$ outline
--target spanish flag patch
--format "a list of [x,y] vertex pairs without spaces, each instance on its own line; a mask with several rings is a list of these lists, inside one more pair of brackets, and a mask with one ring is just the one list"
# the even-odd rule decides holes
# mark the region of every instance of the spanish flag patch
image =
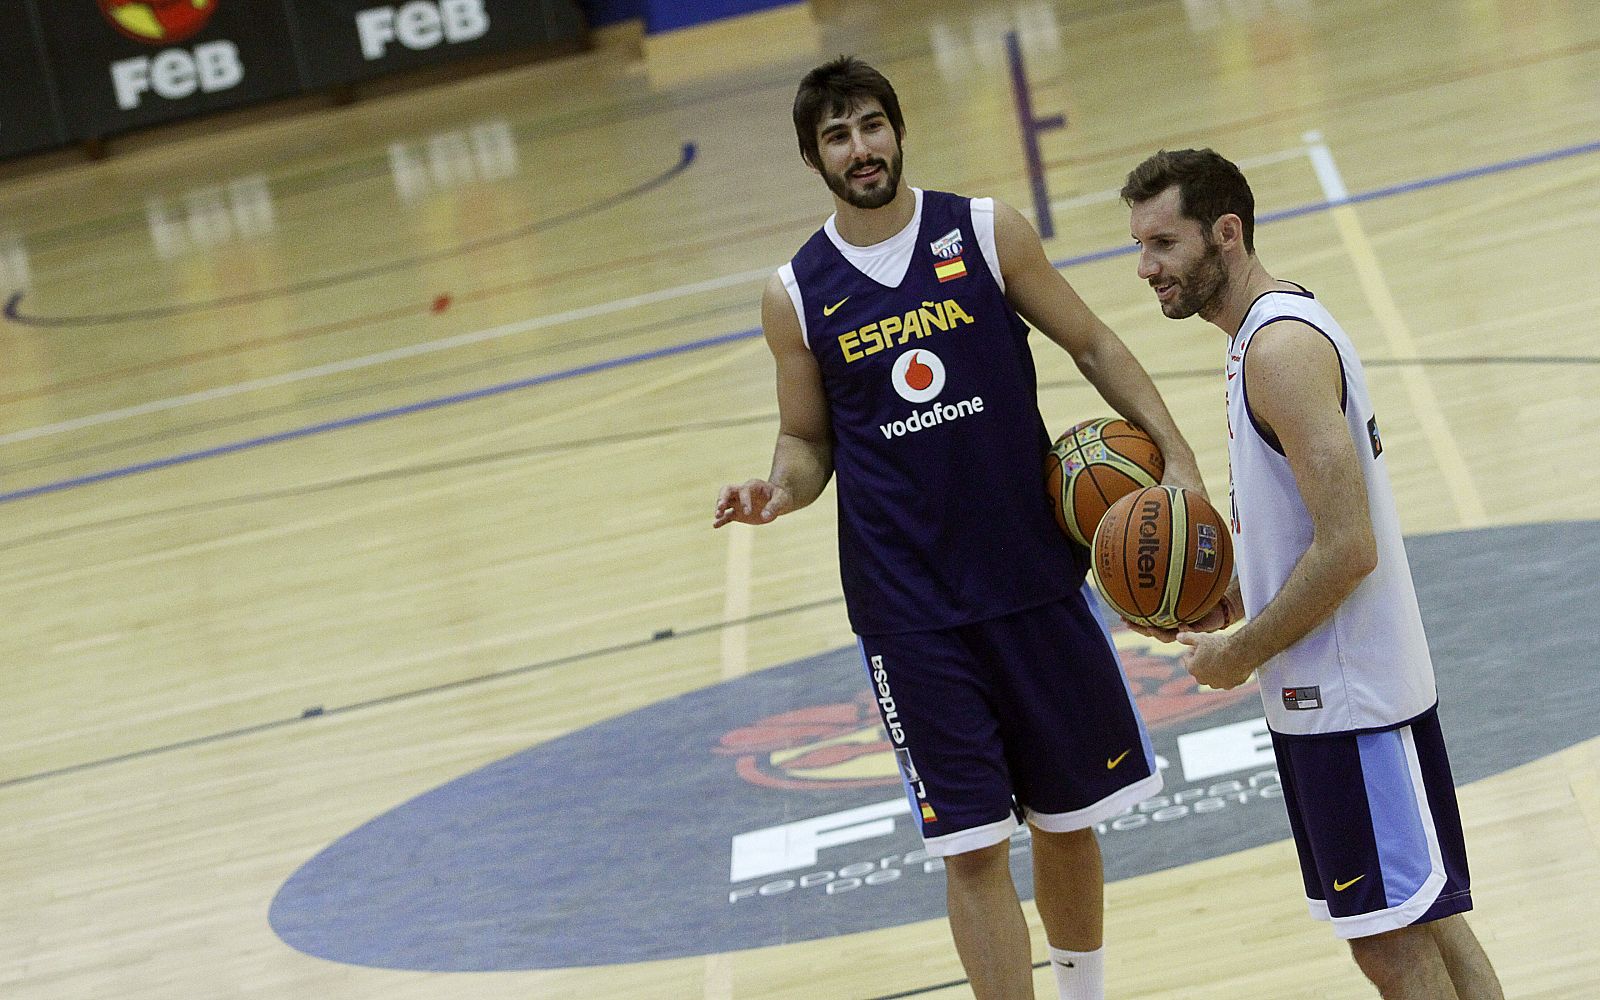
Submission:
[[931,806],[928,803],[924,802],[919,804],[923,821],[928,822],[937,822],[937,817]]
[[935,262],[935,275],[941,283],[966,276],[967,270],[961,255],[948,260]]

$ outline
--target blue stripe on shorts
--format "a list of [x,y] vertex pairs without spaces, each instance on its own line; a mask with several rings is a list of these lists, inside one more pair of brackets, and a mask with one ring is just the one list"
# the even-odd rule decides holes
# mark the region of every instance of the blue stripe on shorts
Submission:
[[1416,799],[1411,763],[1400,731],[1387,731],[1357,736],[1369,807],[1371,811],[1387,905],[1397,906],[1413,897],[1432,873],[1433,865],[1427,836],[1421,818],[1422,808]]

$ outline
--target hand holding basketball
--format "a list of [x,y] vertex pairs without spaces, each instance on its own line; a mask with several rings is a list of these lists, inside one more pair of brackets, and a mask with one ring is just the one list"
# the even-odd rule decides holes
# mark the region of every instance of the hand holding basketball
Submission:
[[1098,418],[1079,422],[1059,436],[1045,458],[1046,487],[1058,525],[1078,544],[1088,546],[1106,510],[1123,496],[1140,488],[1157,485],[1167,468],[1163,456],[1152,438],[1139,428],[1119,418]]
[[1168,643],[1176,643],[1179,632],[1210,633],[1226,629],[1243,618],[1238,599],[1230,594],[1225,594],[1216,606],[1195,621],[1171,627],[1148,625],[1122,618],[1124,625],[1136,633]]

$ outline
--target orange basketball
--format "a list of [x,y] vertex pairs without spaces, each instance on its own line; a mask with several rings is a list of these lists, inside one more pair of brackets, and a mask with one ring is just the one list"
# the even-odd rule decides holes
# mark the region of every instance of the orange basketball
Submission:
[[1095,582],[1107,602],[1129,622],[1168,629],[1201,619],[1222,599],[1232,576],[1233,556],[1228,528],[1222,516],[1198,493],[1169,486],[1154,486],[1132,492],[1112,505],[1095,531],[1091,566]]
[[1098,418],[1079,423],[1060,435],[1046,457],[1046,482],[1058,523],[1067,536],[1088,547],[1102,516],[1114,502],[1138,488],[1157,485],[1164,471],[1164,459],[1153,440],[1139,428],[1119,418]]

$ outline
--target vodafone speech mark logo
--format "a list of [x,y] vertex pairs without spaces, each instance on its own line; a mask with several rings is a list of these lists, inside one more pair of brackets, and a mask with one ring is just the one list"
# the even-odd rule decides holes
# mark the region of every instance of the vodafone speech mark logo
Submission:
[[[935,400],[946,386],[946,370],[942,360],[930,350],[918,348],[904,353],[897,358],[891,371],[891,383],[897,394],[910,403],[920,404]],[[983,411],[983,399],[976,397],[953,404],[936,404],[924,411],[913,411],[908,417],[879,425],[886,439],[900,437]]]
[[912,403],[922,403],[936,398],[944,388],[946,375],[943,363],[935,353],[924,349],[914,349],[901,355],[893,366],[891,379],[896,392],[903,398]]
[[130,38],[153,45],[165,45],[186,40],[202,30],[215,12],[218,0],[98,0],[101,11],[118,32]]

